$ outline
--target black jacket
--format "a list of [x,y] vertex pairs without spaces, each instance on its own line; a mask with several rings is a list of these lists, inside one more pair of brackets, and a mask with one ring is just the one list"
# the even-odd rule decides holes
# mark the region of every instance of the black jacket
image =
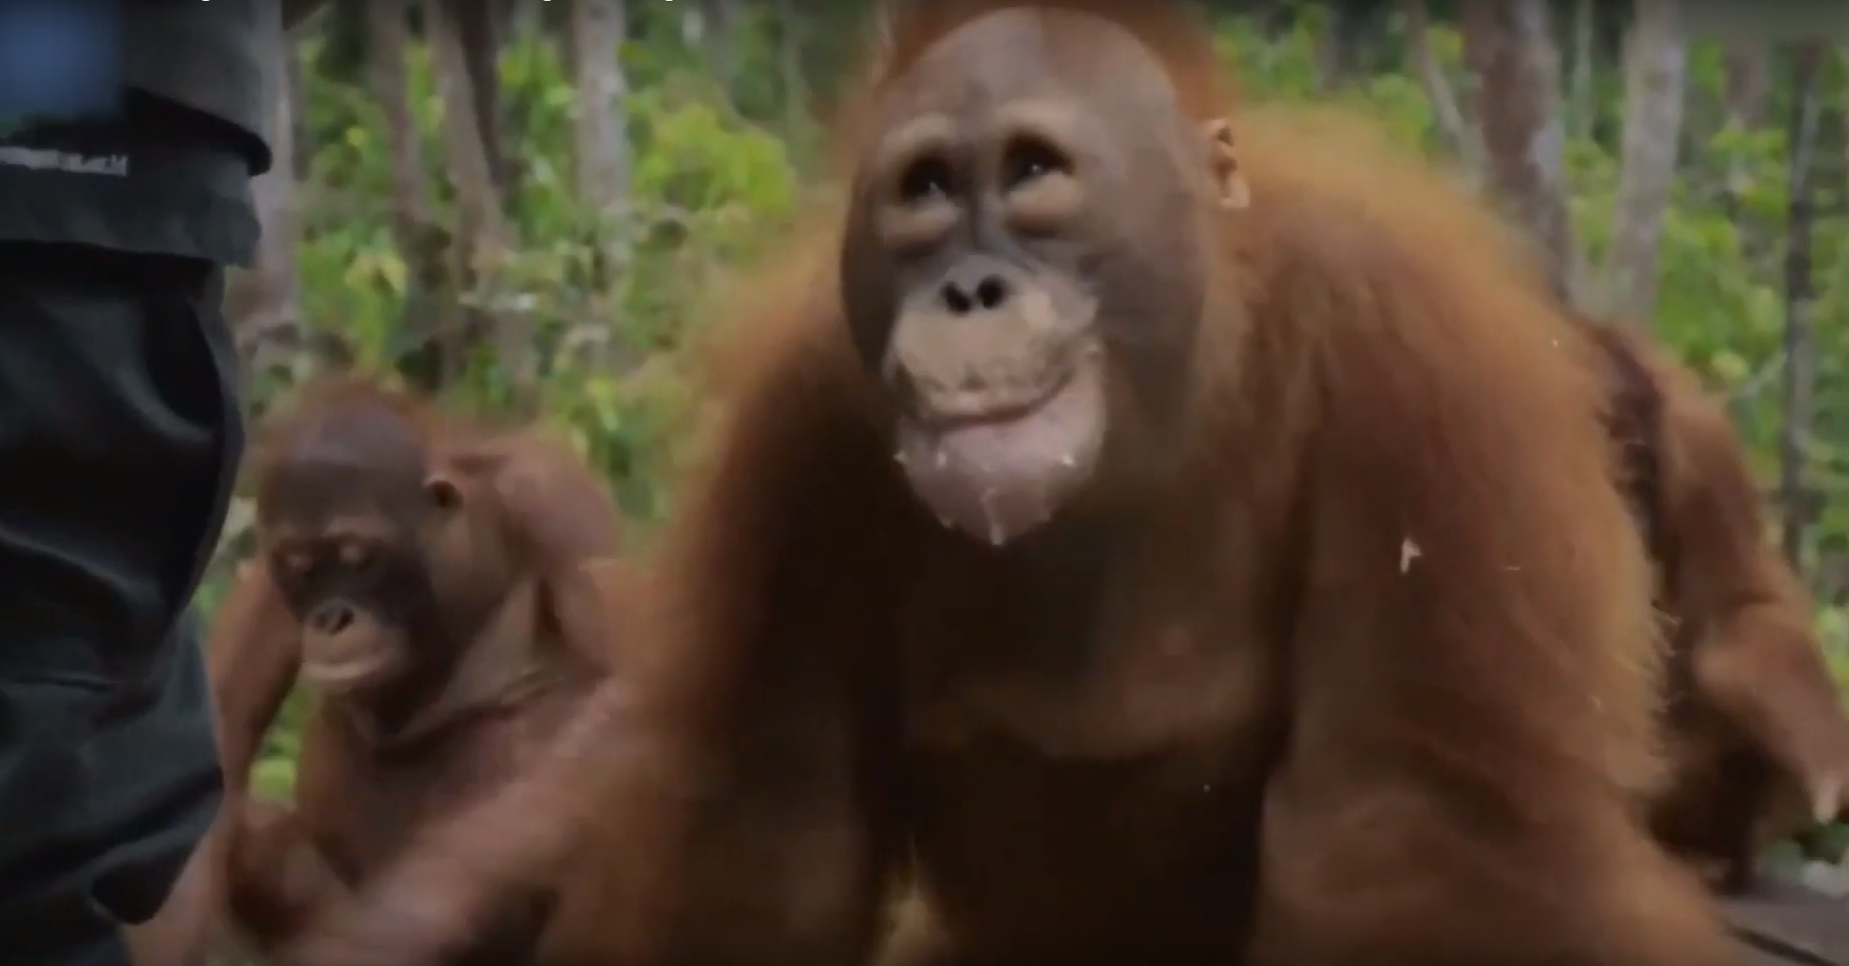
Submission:
[[248,265],[254,257],[259,231],[249,181],[270,168],[274,159],[264,137],[267,109],[277,90],[285,20],[303,17],[319,0],[119,0],[121,110],[106,116],[36,118],[0,138],[0,241],[76,243],[117,251],[195,257],[222,264]]

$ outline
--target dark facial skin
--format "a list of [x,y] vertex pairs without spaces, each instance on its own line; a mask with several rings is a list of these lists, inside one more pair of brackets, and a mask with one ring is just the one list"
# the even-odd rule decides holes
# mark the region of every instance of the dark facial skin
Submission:
[[887,91],[859,172],[842,257],[843,298],[862,361],[879,374],[899,405],[898,458],[920,500],[947,525],[998,547],[1044,524],[1113,464],[1110,425],[1129,418],[1145,424],[1176,408],[1186,389],[1189,354],[1207,292],[1200,213],[1230,186],[1215,181],[1216,164],[1224,154],[1224,125],[1211,126],[1204,147],[1200,125],[1182,116],[1162,67],[1137,42],[1105,22],[1082,14],[1016,9],[987,15],[944,38]]
[[303,674],[312,684],[333,692],[365,691],[391,681],[411,667],[415,641],[432,639],[438,626],[431,566],[424,548],[431,528],[460,510],[461,494],[453,482],[426,474],[424,445],[414,429],[391,414],[375,410],[346,421],[337,413],[298,436],[280,453],[259,494],[259,521],[264,537],[264,552],[274,580],[303,629]]

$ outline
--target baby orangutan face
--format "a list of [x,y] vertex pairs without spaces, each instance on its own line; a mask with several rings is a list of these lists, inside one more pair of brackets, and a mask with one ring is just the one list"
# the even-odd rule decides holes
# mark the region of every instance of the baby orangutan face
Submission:
[[411,534],[395,530],[382,514],[346,513],[317,518],[279,519],[271,533],[265,553],[275,582],[303,629],[303,677],[326,693],[366,691],[397,679],[416,663],[416,640],[430,638],[437,619],[430,602],[435,598],[419,544]]
[[379,446],[362,453],[350,440],[301,439],[288,448],[263,480],[258,498],[262,550],[275,583],[303,630],[303,677],[328,694],[365,692],[392,682],[411,670],[422,656],[415,649],[441,639],[435,575],[426,548],[431,534],[461,513],[462,494],[455,481],[425,472],[422,442],[408,434],[399,446]]
[[878,373],[898,404],[897,456],[917,497],[947,525],[998,547],[1044,524],[1105,472],[1112,426],[1181,393],[1207,288],[1201,217],[1212,205],[1225,143],[1224,124],[1209,127],[1214,150],[1201,150],[1200,125],[1183,116],[1161,64],[1135,40],[1109,23],[1078,13],[1014,8],[986,15],[952,32],[927,51],[882,94],[880,117],[859,170],[841,261],[844,302],[862,360]]

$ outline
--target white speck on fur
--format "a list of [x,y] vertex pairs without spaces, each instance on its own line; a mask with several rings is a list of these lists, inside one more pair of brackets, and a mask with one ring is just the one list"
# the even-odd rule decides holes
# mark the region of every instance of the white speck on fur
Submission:
[[1399,567],[1400,573],[1404,574],[1408,572],[1413,561],[1421,556],[1421,550],[1411,537],[1403,538],[1400,554],[1400,562]]

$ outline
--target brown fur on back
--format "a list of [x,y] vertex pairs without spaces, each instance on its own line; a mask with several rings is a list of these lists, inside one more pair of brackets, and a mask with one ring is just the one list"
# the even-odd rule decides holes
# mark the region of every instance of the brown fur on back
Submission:
[[1659,838],[1695,865],[1712,884],[1730,893],[1748,886],[1763,848],[1807,826],[1818,785],[1841,781],[1849,768],[1849,721],[1809,626],[1809,603],[1796,578],[1764,536],[1760,495],[1728,416],[1690,374],[1641,337],[1582,319],[1583,328],[1604,353],[1613,374],[1614,435],[1627,449],[1626,491],[1637,505],[1658,562],[1660,602],[1673,623],[1664,712],[1674,765],[1669,786],[1653,799],[1653,825]]
[[1588,322],[1583,323],[1585,332],[1604,354],[1609,364],[1607,429],[1620,448],[1620,483],[1631,504],[1639,527],[1654,559],[1663,560],[1669,552],[1663,519],[1661,465],[1664,398],[1657,380],[1631,347],[1630,339],[1614,327]]

